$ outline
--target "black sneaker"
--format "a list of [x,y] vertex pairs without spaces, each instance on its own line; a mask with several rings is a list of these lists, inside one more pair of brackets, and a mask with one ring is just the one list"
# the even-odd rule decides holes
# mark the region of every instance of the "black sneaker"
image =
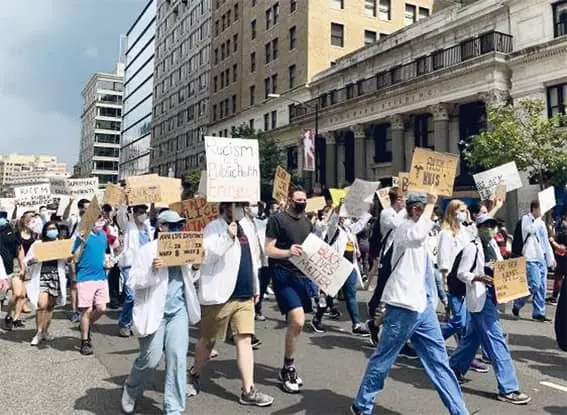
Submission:
[[411,360],[415,360],[419,358],[414,348],[411,347],[406,343],[401,350],[399,356]]
[[252,347],[253,349],[257,349],[262,343],[263,342],[259,339],[254,335],[253,334],[251,341]]
[[18,319],[13,321],[13,327],[16,328],[25,328],[25,324],[22,319]]
[[515,318],[518,319],[520,318],[519,314],[520,310],[518,308],[514,307],[512,309],[512,313]]
[[543,315],[539,316],[536,316],[532,317],[533,320],[541,322],[550,322],[553,320]]
[[464,375],[454,370],[453,371],[456,377],[459,384],[463,384],[467,382],[468,381],[464,376]]
[[363,412],[358,410],[355,406],[354,404],[350,406],[350,411],[352,415],[363,415]]
[[518,391],[519,392],[513,392],[505,395],[499,394],[498,396],[498,400],[516,405],[524,405],[528,404],[531,400],[531,398],[527,395]]
[[298,376],[295,367],[291,367],[287,368],[283,368],[279,374],[279,379],[281,383],[282,388],[285,392],[293,394],[300,392],[300,384],[298,381]]
[[545,300],[547,304],[552,305],[557,305],[557,297],[553,295],[552,295]]
[[191,397],[195,396],[199,394],[201,389],[200,382],[200,377],[197,375],[192,373],[193,369],[193,367],[192,367],[189,372],[189,381],[187,385],[186,391],[186,395],[187,397]]
[[319,321],[314,319],[310,321],[310,326],[314,332],[319,333],[325,333],[325,331],[322,325],[321,321]]
[[369,343],[374,347],[376,347],[378,343],[379,331],[379,327],[376,326],[375,321],[372,319],[367,321],[367,326],[369,330],[370,334]]
[[10,331],[12,331],[14,324],[13,318],[9,315],[5,317],[4,322],[4,326],[5,330]]
[[332,320],[339,320],[342,314],[337,310],[335,309],[333,309],[329,312],[328,317]]
[[369,337],[370,335],[370,333],[362,324],[358,323],[353,327],[352,331],[354,335],[364,337]]
[[81,346],[80,353],[85,356],[92,355],[94,352],[93,348],[89,341],[87,340],[83,340]]

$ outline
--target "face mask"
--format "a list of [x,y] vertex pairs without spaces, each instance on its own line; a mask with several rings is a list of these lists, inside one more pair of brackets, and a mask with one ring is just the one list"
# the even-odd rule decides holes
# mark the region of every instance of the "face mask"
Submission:
[[306,203],[296,202],[294,202],[293,205],[293,209],[297,215],[304,212],[306,208]]
[[148,219],[148,215],[146,214],[141,214],[136,217],[136,221],[140,224],[143,224]]
[[352,224],[352,220],[350,219],[345,219],[343,222],[343,226],[346,226],[347,227],[351,225]]
[[37,234],[39,234],[42,232],[43,224],[42,220],[40,218],[36,218],[32,220],[31,225],[31,231]]
[[103,221],[97,221],[94,226],[94,231],[97,232],[101,232],[105,225],[105,222]]
[[7,219],[5,218],[0,218],[0,227],[3,227],[7,225],[8,223]]
[[257,206],[254,206],[250,207],[250,215],[253,217],[258,217],[258,215],[259,211]]
[[460,212],[456,215],[456,219],[458,223],[463,223],[467,220],[467,216],[466,213]]
[[170,223],[169,222],[168,227],[169,232],[180,232],[181,230],[181,224],[179,223]]
[[490,240],[494,238],[498,230],[489,228],[484,228],[480,230],[479,231],[479,235],[482,239],[486,240]]
[[55,239],[57,238],[59,234],[58,230],[54,229],[50,229],[52,230],[48,230],[46,233],[47,238],[51,239]]
[[236,207],[233,211],[233,221],[235,221],[237,222],[244,218],[244,211],[242,207]]

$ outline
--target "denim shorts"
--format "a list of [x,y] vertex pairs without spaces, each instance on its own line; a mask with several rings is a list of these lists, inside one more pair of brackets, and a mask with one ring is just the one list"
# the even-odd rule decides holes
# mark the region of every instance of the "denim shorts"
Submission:
[[285,315],[292,310],[302,307],[305,313],[309,313],[313,311],[312,298],[318,296],[318,289],[316,285],[313,281],[301,274],[278,267],[274,267],[273,271],[272,282],[274,292],[280,312]]

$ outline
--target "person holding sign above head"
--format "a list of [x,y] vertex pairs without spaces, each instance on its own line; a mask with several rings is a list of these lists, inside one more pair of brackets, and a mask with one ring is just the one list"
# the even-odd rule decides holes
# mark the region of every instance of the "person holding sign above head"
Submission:
[[301,273],[297,267],[290,262],[288,258],[302,256],[302,244],[313,230],[313,225],[305,214],[307,203],[307,196],[305,190],[300,187],[294,187],[290,189],[288,205],[287,209],[271,217],[267,226],[265,251],[269,258],[269,264],[272,269],[273,289],[280,312],[286,316],[288,326],[285,338],[285,346],[283,367],[279,375],[283,390],[289,393],[298,393],[304,381],[298,376],[295,366],[295,357],[298,338],[305,323],[305,313],[312,313],[312,298],[317,296],[318,288],[313,281]]
[[[158,256],[158,241],[154,240],[143,245],[134,253],[128,277],[127,284],[130,289],[135,291],[135,302],[133,312],[133,329],[138,338],[140,351],[125,382],[121,402],[124,413],[130,414],[134,413],[136,401],[142,396],[151,373],[158,365],[164,353],[166,366],[164,396],[164,413],[171,415],[183,414],[186,406],[187,364],[186,356],[189,343],[189,326],[198,323],[200,316],[197,294],[193,284],[193,272],[191,264],[179,266],[166,266],[163,258]],[[159,214],[157,219],[158,233],[179,232],[184,221],[175,211],[168,210]]]
[[254,360],[252,341],[255,331],[255,302],[259,297],[258,271],[260,267],[260,252],[258,238],[254,225],[246,218],[243,203],[219,203],[219,218],[207,224],[204,230],[203,243],[205,257],[200,272],[199,295],[202,315],[200,337],[196,347],[194,365],[190,371],[191,384],[186,392],[190,396],[196,396],[200,391],[200,378],[216,342],[225,340],[229,323],[237,353],[237,360],[242,386],[240,398],[240,404],[264,407],[269,406],[274,402],[272,397],[257,391],[254,384]]
[[434,385],[444,404],[451,415],[464,415],[468,414],[460,387],[456,377],[450,367],[446,349],[437,317],[432,304],[434,285],[433,269],[426,246],[428,235],[434,225],[431,219],[437,199],[437,195],[409,192],[406,203],[407,217],[395,230],[393,240],[392,273],[383,292],[383,301],[387,304],[383,327],[379,343],[369,362],[357,395],[351,408],[353,414],[372,414],[374,407],[374,401],[378,393],[383,389],[385,380],[403,346],[410,340],[423,364],[426,373]]
[[496,303],[496,296],[493,285],[493,272],[495,262],[503,260],[494,237],[498,224],[496,220],[487,215],[478,215],[476,222],[479,239],[469,243],[464,247],[461,261],[458,267],[458,279],[466,286],[466,306],[468,310],[467,327],[457,349],[450,358],[450,364],[460,382],[464,380],[464,376],[475,356],[478,347],[482,346],[484,352],[492,363],[497,381],[499,391],[498,400],[515,404],[526,404],[532,399],[519,391],[519,385],[508,346],[507,346],[501,326]]
[[57,259],[40,262],[34,256],[39,245],[43,243],[59,240],[59,230],[56,222],[50,220],[44,226],[39,240],[34,243],[29,250],[26,257],[26,262],[32,278],[26,282],[27,294],[33,307],[36,308],[36,323],[37,331],[31,342],[31,346],[37,346],[43,341],[50,341],[54,338],[47,332],[52,319],[53,311],[57,301],[61,305],[65,305],[66,301],[66,268],[67,259]]
[[[542,217],[539,201],[532,201],[530,207],[530,213],[523,216],[514,233],[514,239],[512,251],[513,256],[525,256],[527,263],[527,278],[533,304],[532,318],[537,321],[544,322],[552,321],[545,314],[545,298],[547,290],[547,281],[548,267],[555,270],[556,264],[553,250],[550,244],[547,229]],[[512,312],[515,317],[519,319],[519,314],[526,302],[528,298],[523,298],[514,301]],[[517,230],[521,225],[521,239],[519,239],[520,234]]]

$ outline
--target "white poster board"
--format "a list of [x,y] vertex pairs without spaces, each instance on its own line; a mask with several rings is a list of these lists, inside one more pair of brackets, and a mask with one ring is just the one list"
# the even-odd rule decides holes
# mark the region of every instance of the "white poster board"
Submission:
[[376,191],[380,185],[379,181],[375,182],[367,181],[359,179],[355,179],[354,183],[351,185],[349,190],[341,207],[340,212],[340,217],[351,217],[358,218],[367,213],[372,203]]
[[473,175],[474,180],[481,199],[486,200],[491,198],[495,194],[496,188],[499,184],[506,184],[507,193],[518,189],[523,186],[521,178],[517,168],[515,162],[510,162],[486,171]]
[[344,257],[318,237],[310,233],[302,245],[303,249],[303,254],[298,257],[293,257],[289,259],[301,272],[314,281],[323,292],[331,296],[335,296],[352,272],[354,268],[353,264],[348,261]]
[[251,202],[256,203],[260,198],[260,174],[258,141],[251,139],[234,139],[222,137],[215,137],[205,136],[207,183],[206,195],[208,202]]
[[15,201],[20,208],[24,208],[24,210],[36,210],[41,206],[50,204],[53,200],[49,183],[35,185],[18,187],[14,188]]
[[77,200],[84,198],[89,200],[94,197],[98,189],[99,184],[98,177],[92,177],[88,178],[67,179],[63,178],[50,178],[51,192],[55,195],[74,195]]
[[556,205],[555,190],[553,186],[552,186],[538,193],[538,198],[542,215],[552,210]]
[[200,179],[197,192],[199,196],[207,197],[206,196],[207,177],[207,173],[204,169],[201,173]]

